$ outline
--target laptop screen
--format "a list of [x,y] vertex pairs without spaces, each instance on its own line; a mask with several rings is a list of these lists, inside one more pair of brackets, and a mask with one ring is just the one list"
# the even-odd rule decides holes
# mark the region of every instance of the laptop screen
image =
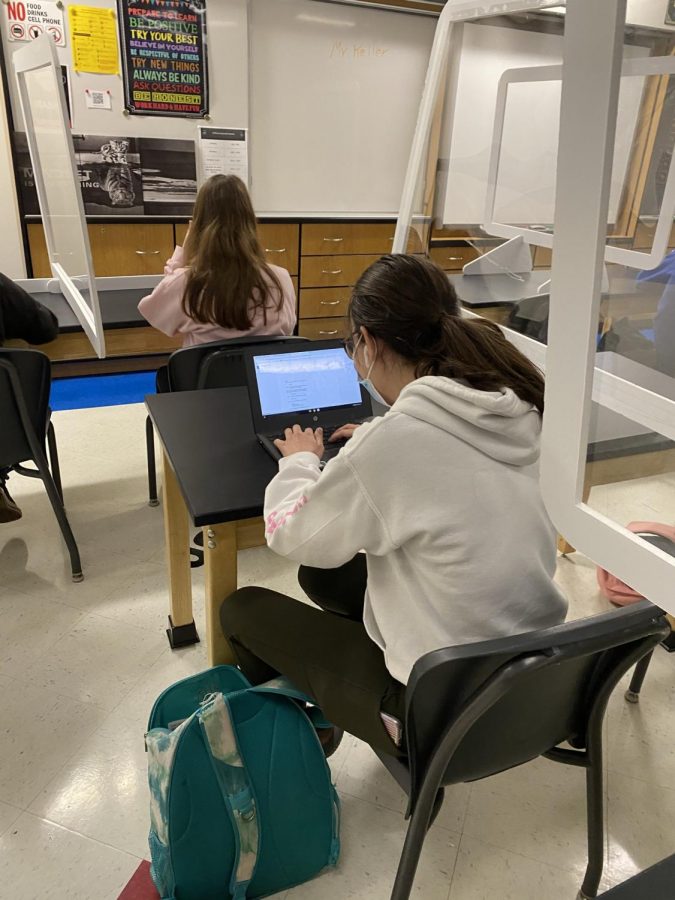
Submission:
[[253,362],[262,416],[266,417],[289,413],[316,412],[330,408],[362,405],[362,399],[358,378],[352,362],[342,347],[320,349],[253,356]]

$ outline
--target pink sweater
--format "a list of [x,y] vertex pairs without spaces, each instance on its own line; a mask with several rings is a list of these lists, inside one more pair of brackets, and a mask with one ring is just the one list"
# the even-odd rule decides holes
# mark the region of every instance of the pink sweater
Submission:
[[188,268],[184,266],[182,246],[177,246],[172,256],[165,265],[165,276],[149,295],[141,300],[138,308],[142,315],[151,325],[169,336],[183,334],[183,347],[219,340],[232,339],[248,334],[257,335],[291,335],[296,322],[296,300],[294,287],[289,273],[281,267],[270,265],[282,285],[283,303],[279,312],[271,304],[267,309],[267,323],[263,319],[263,310],[259,308],[254,312],[252,328],[244,332],[211,324],[196,322],[183,311],[182,302],[187,280]]

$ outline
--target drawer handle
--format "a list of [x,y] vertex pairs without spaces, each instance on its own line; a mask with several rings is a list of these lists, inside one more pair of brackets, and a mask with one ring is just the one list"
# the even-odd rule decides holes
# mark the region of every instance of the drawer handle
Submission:
[[341,269],[327,270],[321,270],[322,275],[323,274],[330,275],[336,275],[341,274],[343,270],[340,268]]
[[281,254],[287,252],[287,248],[281,248],[277,249],[273,248],[265,248],[265,252],[268,253],[274,253]]
[[325,242],[334,243],[339,243],[343,242],[344,238],[342,237],[336,237],[332,238],[328,237],[323,237],[323,241]]
[[336,329],[337,330],[333,330],[327,331],[321,330],[320,329],[318,333],[321,335],[334,335],[338,334],[338,330]]
[[463,257],[461,256],[450,256],[446,258],[451,261],[462,261]]
[[330,301],[325,300],[321,300],[319,305],[328,306],[335,306],[339,305],[342,301],[338,300]]
[[137,250],[139,249],[135,250],[136,255],[140,255],[142,256],[147,255],[151,255],[155,256],[160,254],[159,250],[146,251],[148,250]]

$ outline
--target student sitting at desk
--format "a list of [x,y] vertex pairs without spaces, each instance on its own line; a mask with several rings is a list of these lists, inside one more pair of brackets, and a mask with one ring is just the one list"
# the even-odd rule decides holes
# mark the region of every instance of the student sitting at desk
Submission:
[[146,320],[157,329],[170,336],[182,334],[184,346],[251,335],[292,335],[296,320],[296,304],[294,286],[286,269],[266,263],[257,232],[255,215],[246,186],[237,176],[216,175],[209,179],[199,191],[191,224],[183,247],[178,246],[165,266],[165,276],[152,293],[141,300],[139,310]]
[[[546,628],[563,622],[568,605],[553,580],[556,564],[555,533],[541,500],[538,465],[544,385],[541,373],[489,321],[462,319],[457,295],[445,275],[436,265],[414,256],[384,256],[366,271],[354,288],[349,309],[351,337],[345,344],[364,386],[392,409],[367,424],[341,429],[355,436],[321,471],[322,434],[289,427],[277,445],[284,456],[265,496],[266,543],[278,553],[300,563],[299,583],[323,611],[261,587],[244,588],[223,601],[221,624],[248,679],[259,683],[280,672],[315,698],[329,720],[386,753],[401,753],[400,724],[404,721],[405,685],[417,659],[435,649]],[[332,734],[321,737],[329,747]]]

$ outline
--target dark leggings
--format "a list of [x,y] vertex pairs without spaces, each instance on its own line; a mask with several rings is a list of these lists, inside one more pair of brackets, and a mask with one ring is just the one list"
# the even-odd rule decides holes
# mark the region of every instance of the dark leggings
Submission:
[[368,636],[362,619],[367,574],[364,554],[359,554],[340,568],[327,570],[300,567],[298,578],[303,590],[321,609],[261,587],[249,587],[238,590],[223,602],[220,613],[222,628],[231,645],[244,674],[256,685],[280,674],[285,675],[300,689],[315,699],[328,720],[386,754],[401,755],[385,729],[379,714],[383,712],[403,722],[405,714],[405,687],[393,678],[386,668],[382,651]]

